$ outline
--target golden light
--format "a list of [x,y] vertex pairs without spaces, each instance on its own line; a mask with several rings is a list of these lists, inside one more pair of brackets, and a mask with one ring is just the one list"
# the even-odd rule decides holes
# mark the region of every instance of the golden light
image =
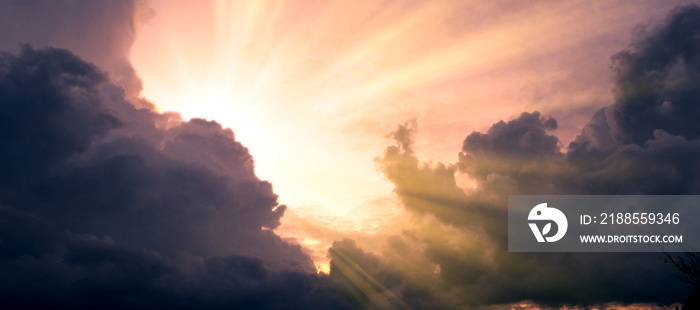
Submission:
[[[291,208],[277,233],[305,244],[322,271],[327,271],[326,247],[343,236],[352,236],[364,245],[379,244],[385,235],[401,231],[401,209],[392,197],[392,185],[375,170],[373,159],[387,146],[386,135],[400,123],[416,118],[419,126],[415,152],[422,159],[455,162],[465,135],[525,110],[560,111],[562,107],[592,108],[606,103],[610,97],[606,81],[597,75],[608,70],[606,63],[586,64],[587,59],[607,56],[623,47],[626,42],[614,42],[591,52],[581,48],[584,41],[629,30],[636,20],[629,18],[645,7],[641,4],[618,8],[600,1],[582,6],[571,3],[538,3],[515,9],[504,8],[487,1],[400,1],[381,3],[370,1],[155,1],[151,3],[158,15],[146,25],[140,25],[131,59],[144,83],[143,95],[155,103],[160,111],[178,111],[184,118],[199,117],[216,120],[233,130],[238,140],[248,147],[255,160],[258,177],[271,181],[282,202]],[[556,81],[568,93],[566,98],[554,95],[545,100],[532,100]],[[571,125],[571,132],[563,132],[564,139],[570,139],[585,119]],[[587,13],[594,9],[610,13],[592,15]]]

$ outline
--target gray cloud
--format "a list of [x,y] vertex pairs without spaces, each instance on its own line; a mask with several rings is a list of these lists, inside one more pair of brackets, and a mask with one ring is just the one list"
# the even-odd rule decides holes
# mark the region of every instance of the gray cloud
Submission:
[[0,39],[0,50],[16,51],[21,44],[30,44],[38,48],[45,47],[55,47],[67,49],[87,60],[96,64],[109,73],[112,82],[125,89],[127,96],[133,103],[143,107],[150,107],[150,103],[138,98],[142,88],[142,84],[129,60],[130,49],[135,39],[137,23],[143,22],[153,13],[145,1],[138,0],[120,1],[40,1],[35,0],[25,1],[0,1]]
[[465,139],[462,150],[470,154],[482,154],[487,155],[494,154],[501,155],[526,156],[530,157],[540,155],[554,154],[558,152],[558,138],[546,134],[546,132],[557,128],[557,122],[552,118],[541,118],[539,112],[529,113],[526,112],[521,114],[519,118],[508,123],[501,121],[493,125],[486,134],[474,132]]
[[[0,248],[0,303],[6,308],[300,308],[384,307],[430,309],[488,306],[527,300],[546,306],[644,302],[663,303],[682,287],[670,277],[673,272],[652,254],[531,254],[505,252],[507,194],[697,194],[698,185],[697,75],[698,7],[677,8],[660,26],[639,31],[630,50],[613,55],[616,99],[612,105],[598,111],[565,153],[560,152],[556,121],[534,112],[494,124],[487,132],[467,135],[457,164],[423,164],[412,151],[414,124],[401,125],[393,135],[397,142],[376,159],[377,166],[393,184],[405,208],[417,216],[401,235],[390,238],[380,254],[366,253],[349,240],[337,241],[331,249],[331,276],[315,276],[313,265],[298,245],[287,243],[272,232],[287,208],[279,204],[270,184],[255,177],[252,157],[230,131],[211,121],[196,119],[184,122],[175,116],[134,108],[148,104],[136,98],[141,85],[126,58],[134,36],[138,2],[62,2],[41,6],[13,1],[0,3],[0,28],[0,48],[15,50],[20,42],[67,48],[107,70],[108,74],[65,50],[22,48],[19,55],[0,55]],[[454,173],[467,173],[478,182],[478,189],[466,193],[455,184]]]
[[612,56],[612,67],[615,78],[615,102],[598,113],[604,114],[593,119],[588,131],[584,131],[570,147],[574,151],[593,147],[598,149],[606,147],[611,143],[618,145],[635,144],[641,146],[648,140],[654,139],[654,130],[663,130],[673,135],[680,135],[692,140],[700,137],[700,128],[695,118],[700,111],[696,103],[700,98],[700,91],[697,86],[700,81],[700,60],[699,56],[700,46],[697,37],[700,32],[700,8],[694,5],[674,9],[665,21],[651,29],[643,28],[638,30],[630,49],[618,53]]
[[[400,126],[395,135],[397,145],[388,147],[382,156],[376,159],[378,167],[395,186],[395,191],[405,207],[415,215],[415,222],[400,235],[390,240],[381,255],[355,258],[356,268],[377,279],[395,296],[403,296],[415,308],[428,308],[434,298],[443,301],[446,307],[485,306],[529,301],[544,306],[588,306],[604,304],[648,303],[667,304],[688,291],[684,284],[673,279],[674,270],[653,253],[507,253],[507,196],[517,194],[700,194],[700,138],[698,96],[700,8],[692,5],[673,10],[665,20],[655,27],[638,29],[630,49],[613,55],[615,102],[595,113],[565,153],[560,151],[560,142],[552,132],[558,127],[555,119],[542,117],[538,112],[524,113],[514,120],[497,122],[486,133],[474,132],[465,138],[459,162],[451,165],[423,163],[413,154],[410,133],[415,132],[409,124]],[[476,180],[478,188],[465,192],[456,186],[454,173],[460,171]],[[343,265],[344,251],[358,255],[345,244],[336,244],[331,252],[334,261]],[[429,283],[437,289],[421,291],[422,298],[407,298],[409,289],[420,283]],[[439,272],[418,274],[414,270],[430,270],[435,266]],[[388,272],[397,276],[386,281]]]
[[37,50],[25,45],[19,55],[0,54],[0,171],[0,273],[0,303],[8,308],[176,308],[310,308],[345,307],[345,301],[334,293],[330,279],[316,274],[311,260],[298,245],[287,243],[270,230],[278,226],[286,208],[278,203],[271,184],[255,177],[253,159],[246,148],[236,141],[232,132],[215,122],[196,119],[187,122],[133,106],[121,88],[113,85],[102,71],[65,50],[51,48]]
[[[434,299],[441,300],[447,308],[494,305],[520,302],[525,300],[548,306],[576,305],[581,306],[609,303],[668,303],[672,292],[683,290],[683,285],[672,278],[673,270],[660,261],[658,255],[651,253],[507,253],[507,196],[514,194],[547,194],[568,193],[575,185],[580,193],[594,194],[609,183],[621,181],[594,174],[575,184],[570,181],[575,170],[569,166],[565,156],[557,151],[523,157],[514,162],[509,152],[499,153],[494,151],[481,155],[463,154],[458,165],[432,165],[421,163],[411,151],[401,146],[412,143],[410,138],[389,147],[377,161],[379,168],[395,186],[395,191],[406,209],[417,215],[419,220],[392,241],[372,265],[364,266],[367,260],[356,258],[357,267],[379,280],[387,271],[375,266],[383,264],[397,276],[392,282],[381,282],[396,296],[408,296],[406,288],[429,282],[432,289],[424,288],[424,298],[413,298],[410,307],[429,309]],[[501,168],[500,161],[507,161],[509,169],[501,169],[484,175],[477,190],[466,193],[455,185],[454,173],[459,167],[476,167],[485,162],[493,163],[492,167]],[[523,130],[508,132],[508,136],[519,137],[531,131],[545,133],[546,123],[534,113],[509,122],[510,127]],[[333,256],[347,247],[336,245],[331,253],[334,260],[340,260],[347,255]],[[431,270],[438,265],[440,272],[416,275],[414,270],[425,269]],[[642,185],[625,180],[624,184],[641,190]],[[500,139],[485,133],[479,137],[489,140]],[[666,290],[658,290],[656,283],[667,283]],[[409,254],[403,253],[405,247],[418,249]],[[493,128],[502,128],[506,123],[497,123]],[[646,160],[659,161],[658,156]],[[502,131],[490,130],[498,135]],[[616,162],[612,167],[621,167]],[[566,184],[559,180],[570,180]],[[533,121],[531,115],[538,117]]]

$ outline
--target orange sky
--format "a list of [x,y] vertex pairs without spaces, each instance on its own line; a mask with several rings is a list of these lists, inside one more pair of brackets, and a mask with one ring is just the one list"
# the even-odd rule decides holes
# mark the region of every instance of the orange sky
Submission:
[[[151,1],[157,15],[139,28],[131,59],[144,83],[144,95],[162,111],[178,111],[184,118],[199,117],[213,119],[233,129],[238,140],[248,147],[255,158],[258,177],[271,181],[282,202],[290,207],[278,232],[305,245],[321,270],[327,270],[326,247],[346,235],[370,250],[398,231],[406,217],[392,193],[393,186],[377,172],[373,161],[391,141],[385,136],[400,123],[417,120],[416,155],[423,160],[455,162],[464,137],[472,131],[487,129],[492,123],[519,115],[523,111],[537,110],[560,120],[557,134],[566,146],[596,108],[610,104],[609,56],[626,47],[635,25],[662,17],[677,3],[583,1],[524,3],[489,1],[215,1]],[[462,185],[470,182],[461,176]]]

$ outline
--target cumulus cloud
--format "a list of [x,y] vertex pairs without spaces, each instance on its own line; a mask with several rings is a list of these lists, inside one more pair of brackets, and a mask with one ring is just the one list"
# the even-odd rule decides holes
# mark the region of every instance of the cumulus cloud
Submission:
[[[597,112],[564,153],[554,132],[558,122],[537,112],[521,114],[517,119],[495,123],[486,133],[474,132],[465,138],[458,162],[450,165],[422,163],[413,153],[411,143],[414,124],[402,124],[393,136],[398,141],[375,160],[379,169],[394,185],[396,193],[406,209],[415,214],[414,223],[401,234],[388,241],[385,250],[379,255],[359,253],[346,243],[335,244],[330,253],[341,271],[346,257],[357,256],[354,267],[362,272],[346,272],[349,282],[358,273],[377,280],[395,296],[403,296],[413,308],[426,308],[436,298],[450,307],[495,305],[528,301],[545,306],[645,303],[668,304],[688,289],[673,279],[673,270],[652,253],[507,253],[507,196],[517,194],[700,194],[700,131],[697,120],[700,116],[698,87],[700,47],[700,8],[692,5],[673,10],[658,26],[637,29],[630,49],[612,56],[615,102]],[[454,175],[457,171],[468,174],[477,184],[476,189],[464,191],[456,186]],[[415,294],[408,293],[420,283],[430,283],[434,289]],[[434,270],[420,274],[414,270]]]
[[[700,131],[697,127],[698,38],[700,11],[695,5],[677,9],[659,26],[639,30],[630,49],[613,56],[616,102],[598,111],[564,153],[555,134],[558,122],[535,111],[493,125],[488,131],[468,134],[456,164],[422,163],[413,151],[414,121],[401,126],[391,135],[397,142],[376,159],[377,168],[393,183],[399,200],[414,217],[401,235],[390,237],[379,254],[365,252],[351,240],[337,241],[330,250],[331,275],[315,275],[312,262],[299,246],[280,239],[274,232],[287,207],[279,204],[271,184],[256,178],[253,159],[231,131],[212,121],[197,119],[184,121],[175,115],[154,113],[138,95],[140,84],[126,57],[134,36],[138,2],[62,2],[36,7],[30,2],[0,2],[0,27],[13,30],[0,33],[0,48],[14,50],[24,41],[40,47],[52,45],[71,49],[22,47],[18,55],[3,53],[0,57],[0,238],[0,302],[7,309],[33,307],[82,309],[105,308],[394,308],[439,309],[501,305],[527,300],[545,306],[646,302],[664,304],[683,287],[670,276],[674,273],[653,254],[625,253],[507,253],[506,207],[508,194],[697,194],[700,190]],[[467,173],[478,185],[468,192],[456,186],[454,173]],[[75,53],[108,71],[80,59]]]
[[298,245],[287,243],[272,232],[287,208],[279,204],[270,183],[258,179],[254,172],[253,159],[246,148],[236,141],[232,132],[215,122],[198,119],[183,122],[175,117],[135,108],[127,98],[123,89],[112,84],[104,72],[65,50],[50,48],[37,50],[25,45],[18,55],[0,54],[0,205],[0,303],[9,308],[41,307],[60,308],[218,308],[222,307],[273,308],[344,307],[344,300],[334,294],[328,278],[316,275],[312,262]]
[[124,88],[131,102],[147,108],[151,105],[146,101],[138,98],[142,88],[142,84],[129,60],[130,49],[135,39],[137,26],[154,14],[145,1],[140,0],[118,1],[34,1],[11,1],[0,2],[0,38],[0,50],[16,51],[21,44],[30,44],[35,47],[55,47],[67,49],[87,60],[96,64],[109,73],[112,82]]
[[[630,50],[620,52],[612,56],[615,81],[615,102],[597,112],[578,137],[569,145],[568,160],[585,176],[583,182],[594,186],[589,190],[602,193],[690,194],[699,192],[697,176],[700,172],[697,159],[697,146],[700,130],[697,119],[700,114],[700,90],[697,86],[700,81],[700,8],[694,5],[674,9],[664,22],[652,28],[640,28],[636,34]],[[575,187],[583,186],[574,182]]]
[[572,152],[581,152],[588,149],[600,150],[608,146],[634,144],[642,147],[646,141],[654,139],[654,130],[662,130],[672,135],[677,135],[692,139],[700,138],[700,126],[694,119],[700,112],[697,102],[700,98],[700,90],[696,87],[699,81],[700,47],[697,37],[700,32],[700,8],[694,5],[676,8],[663,23],[650,29],[642,28],[638,30],[630,49],[618,53],[612,56],[615,85],[614,89],[615,103],[602,109],[570,147]]
[[[463,153],[460,164],[449,165],[421,163],[411,151],[400,146],[412,143],[408,140],[387,148],[383,156],[376,160],[380,169],[395,186],[395,191],[405,207],[417,216],[403,234],[390,240],[381,255],[376,258],[380,263],[366,266],[368,260],[357,258],[357,267],[376,279],[383,279],[389,270],[396,276],[392,281],[381,282],[393,294],[411,302],[410,307],[428,309],[439,299],[445,308],[494,305],[520,302],[525,300],[548,306],[575,305],[584,306],[603,303],[670,302],[670,291],[682,288],[682,283],[674,283],[671,268],[663,265],[655,254],[623,253],[507,253],[507,195],[519,194],[561,193],[564,189],[557,185],[556,178],[568,178],[573,169],[569,167],[565,157],[557,151],[547,153],[527,152],[532,157],[521,160],[508,169],[490,173],[478,181],[478,189],[467,193],[455,185],[454,174],[460,166],[473,167],[478,165],[467,161],[512,160],[508,152],[502,154],[495,151],[483,155]],[[509,137],[525,136],[527,132],[545,132],[546,125],[536,113],[528,114],[521,118],[508,122],[508,126],[523,129],[507,133]],[[348,246],[338,244],[331,250],[332,264],[350,265],[343,262]],[[479,136],[484,139],[497,140],[502,138],[485,134]],[[668,283],[667,290],[659,290],[655,283]],[[420,298],[412,293],[416,286],[422,287]],[[505,123],[497,123],[493,128],[502,128]],[[382,263],[386,270],[375,267]],[[339,272],[331,276],[340,276],[346,273]],[[492,130],[497,136],[502,131]]]
[[486,155],[495,154],[501,155],[524,156],[530,157],[540,155],[555,154],[558,150],[558,139],[554,136],[546,134],[546,131],[557,129],[557,121],[550,117],[546,119],[540,117],[539,112],[529,113],[525,112],[520,115],[520,117],[507,123],[502,121],[493,125],[486,134],[474,132],[465,139],[462,150],[470,154],[482,154]]

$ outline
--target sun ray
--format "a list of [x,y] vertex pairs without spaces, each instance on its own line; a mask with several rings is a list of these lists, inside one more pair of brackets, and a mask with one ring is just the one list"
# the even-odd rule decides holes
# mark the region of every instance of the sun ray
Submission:
[[[478,1],[217,1],[211,2],[153,0],[158,16],[150,24],[141,29],[132,53],[132,60],[144,82],[144,96],[157,104],[160,111],[179,111],[184,118],[201,117],[217,120],[234,131],[236,138],[249,148],[256,161],[256,174],[273,183],[281,201],[307,219],[319,219],[322,215],[356,217],[356,223],[372,222],[356,211],[363,202],[391,195],[392,185],[376,172],[373,161],[387,143],[385,137],[397,123],[416,118],[423,127],[416,142],[416,151],[421,157],[454,162],[465,135],[509,115],[514,107],[523,110],[556,111],[566,105],[592,109],[612,97],[597,74],[608,71],[606,64],[588,73],[587,83],[575,81],[588,66],[576,62],[588,59],[580,49],[582,42],[627,31],[643,5],[637,4],[622,8],[610,3],[523,3],[516,8],[500,7],[498,3]],[[529,98],[554,81],[567,79],[570,85],[566,95],[538,101]],[[557,60],[576,67],[574,72],[562,69],[549,59],[554,55],[572,55]],[[614,42],[608,49],[595,52],[606,57],[626,42]],[[339,223],[338,231],[356,233]],[[380,231],[372,224],[366,224],[366,231]],[[384,231],[395,231],[394,224],[388,224]],[[459,115],[470,115],[468,122]]]

